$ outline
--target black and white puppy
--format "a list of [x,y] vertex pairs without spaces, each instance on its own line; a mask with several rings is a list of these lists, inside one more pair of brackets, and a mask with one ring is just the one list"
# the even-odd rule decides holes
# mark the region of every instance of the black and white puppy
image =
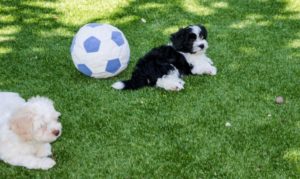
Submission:
[[207,29],[202,25],[193,25],[180,29],[170,37],[171,43],[170,45],[164,45],[153,49],[144,56],[145,57],[140,58],[132,74],[131,79],[114,83],[112,87],[116,89],[137,89],[146,86],[156,86],[167,90],[178,91],[184,89],[184,81],[181,79],[183,75],[191,75],[189,74],[200,75],[205,74],[212,75],[216,75],[217,71],[216,67],[213,66],[212,60],[205,55],[205,53],[208,47],[207,38]]

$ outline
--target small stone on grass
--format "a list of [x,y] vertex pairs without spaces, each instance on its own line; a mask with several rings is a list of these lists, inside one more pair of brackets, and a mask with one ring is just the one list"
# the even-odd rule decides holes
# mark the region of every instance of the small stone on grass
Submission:
[[231,127],[232,126],[231,123],[227,122],[226,122],[225,126],[227,127]]
[[283,104],[284,102],[284,98],[281,96],[277,96],[275,100],[275,103],[278,104]]

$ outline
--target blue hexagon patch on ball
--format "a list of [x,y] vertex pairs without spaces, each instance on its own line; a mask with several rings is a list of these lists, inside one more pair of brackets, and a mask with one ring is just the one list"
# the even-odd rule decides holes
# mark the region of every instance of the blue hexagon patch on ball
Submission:
[[99,50],[101,42],[100,41],[100,40],[93,36],[90,37],[84,41],[84,47],[87,53],[91,53],[96,52]]
[[122,32],[114,31],[113,30],[111,39],[119,46],[123,45],[124,44],[124,40],[121,33]]
[[92,71],[84,64],[78,64],[77,67],[80,72],[88,76],[91,76],[92,75]]
[[115,59],[108,60],[107,64],[106,69],[107,72],[114,73],[118,71],[121,66],[120,60],[117,58]]

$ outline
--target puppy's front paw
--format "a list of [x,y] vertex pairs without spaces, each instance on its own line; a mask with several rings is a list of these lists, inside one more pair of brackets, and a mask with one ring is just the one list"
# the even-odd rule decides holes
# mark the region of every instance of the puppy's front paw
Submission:
[[180,79],[181,80],[174,81],[171,83],[166,84],[164,87],[165,90],[172,91],[179,91],[183,89],[184,89],[184,81]]
[[217,68],[213,66],[211,66],[211,68],[208,74],[213,76],[217,74]]
[[43,158],[39,163],[39,168],[45,170],[47,170],[53,167],[56,163],[53,159],[49,158]]
[[179,80],[179,81],[174,84],[174,86],[169,90],[175,91],[179,91],[183,89],[184,89],[184,83],[186,83],[182,80]]

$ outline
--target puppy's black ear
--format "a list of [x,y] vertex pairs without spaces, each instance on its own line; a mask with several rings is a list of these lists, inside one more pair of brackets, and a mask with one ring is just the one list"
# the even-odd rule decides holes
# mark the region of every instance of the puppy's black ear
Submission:
[[170,40],[171,40],[173,47],[177,50],[182,50],[184,47],[185,42],[187,38],[188,32],[187,34],[188,29],[186,28],[181,28],[175,33],[171,34]]
[[201,25],[198,25],[201,30],[201,32],[200,32],[204,39],[207,39],[208,36],[206,27],[205,26],[200,24]]
[[183,30],[185,29],[181,28],[175,33],[171,34],[170,40],[171,40],[173,47],[177,50],[182,48],[183,47],[182,44],[183,46],[182,40],[183,42]]

